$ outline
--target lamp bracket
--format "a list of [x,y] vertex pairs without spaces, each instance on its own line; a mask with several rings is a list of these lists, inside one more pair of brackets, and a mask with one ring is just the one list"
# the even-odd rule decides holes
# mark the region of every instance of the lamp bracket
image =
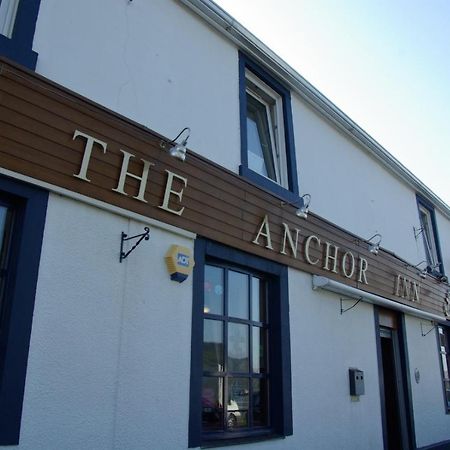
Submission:
[[415,239],[417,240],[418,236],[424,232],[424,228],[423,226],[421,227],[415,228],[417,227],[413,226],[414,234]]
[[[428,335],[430,333],[435,329],[437,328],[437,324],[432,324],[430,329],[426,332],[424,334],[424,329],[423,325],[424,325],[421,321],[420,326],[421,324],[421,331],[422,337],[424,337]],[[431,326],[428,324],[426,324],[426,326]]]
[[[355,299],[353,298],[340,298],[340,313],[341,315],[348,311],[352,309],[356,306],[362,301],[363,297],[361,295],[355,302]],[[348,302],[346,301],[353,301],[354,303],[353,305],[345,309],[343,307],[344,302]]]
[[[121,235],[120,261],[120,263],[125,259],[126,259],[131,252],[145,239],[145,240],[149,240],[149,234],[150,230],[148,227],[144,227],[144,233],[129,237],[126,233],[122,232]],[[126,252],[124,252],[124,242],[129,240],[136,239],[139,238],[137,242],[131,247],[131,249]]]

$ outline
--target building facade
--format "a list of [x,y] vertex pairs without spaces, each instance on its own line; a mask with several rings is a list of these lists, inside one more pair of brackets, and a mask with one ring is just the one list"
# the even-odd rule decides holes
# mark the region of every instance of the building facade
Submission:
[[446,273],[450,266],[450,207],[281,59],[210,0],[105,1],[0,0],[0,264],[0,447],[12,445],[20,449],[184,449],[234,444],[241,449],[401,449],[450,448],[450,287]]

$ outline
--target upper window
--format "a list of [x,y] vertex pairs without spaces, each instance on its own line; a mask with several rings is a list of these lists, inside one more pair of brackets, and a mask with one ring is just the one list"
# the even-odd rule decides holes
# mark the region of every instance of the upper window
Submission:
[[431,274],[438,275],[443,275],[444,273],[441,255],[437,233],[437,229],[435,221],[434,208],[424,199],[418,196],[417,200],[420,223],[419,234],[422,236],[428,269]]
[[193,325],[191,373],[191,406],[189,446],[194,447],[224,440],[249,439],[259,439],[292,434],[289,327],[286,268],[199,238],[196,242],[195,255]]
[[19,0],[3,0],[0,4],[0,34],[8,38],[11,38],[13,33],[14,25],[16,18],[18,8]]
[[240,54],[240,90],[241,124],[241,159],[240,174],[248,178],[260,186],[270,190],[289,201],[298,201],[298,190],[291,108],[290,92],[270,75],[242,54]]
[[438,326],[439,348],[441,360],[441,368],[443,384],[444,391],[444,395],[446,411],[450,413],[450,334],[449,330],[442,326]]
[[33,70],[35,69],[38,54],[32,50],[33,41],[40,0],[0,0],[0,55],[12,60]]
[[0,176],[0,418],[0,445],[17,445],[19,440],[23,397],[34,303],[48,195],[46,191]]

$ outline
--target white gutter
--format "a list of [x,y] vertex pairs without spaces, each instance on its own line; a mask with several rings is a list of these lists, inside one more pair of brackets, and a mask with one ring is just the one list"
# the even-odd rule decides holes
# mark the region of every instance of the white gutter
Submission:
[[403,312],[416,317],[443,323],[449,323],[444,317],[408,306],[385,298],[341,283],[322,276],[313,275],[312,282],[314,291],[319,288],[356,299],[361,299],[366,302]]
[[364,147],[367,152],[380,162],[389,170],[413,189],[435,205],[440,212],[450,219],[450,207],[382,146],[360,127],[335,105],[316,89],[297,72],[231,16],[211,0],[178,0],[198,15],[260,63],[269,68],[294,91],[301,96],[319,112],[334,123],[342,130]]

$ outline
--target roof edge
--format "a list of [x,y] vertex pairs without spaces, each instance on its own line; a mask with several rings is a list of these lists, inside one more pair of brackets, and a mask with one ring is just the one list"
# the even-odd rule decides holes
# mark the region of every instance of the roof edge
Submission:
[[397,159],[304,78],[294,69],[224,10],[211,0],[178,0],[185,5],[255,59],[273,72],[311,105],[321,114],[334,123],[337,127],[364,147],[366,151],[380,162],[395,175],[432,203],[446,218],[450,219],[450,206],[430,189]]

